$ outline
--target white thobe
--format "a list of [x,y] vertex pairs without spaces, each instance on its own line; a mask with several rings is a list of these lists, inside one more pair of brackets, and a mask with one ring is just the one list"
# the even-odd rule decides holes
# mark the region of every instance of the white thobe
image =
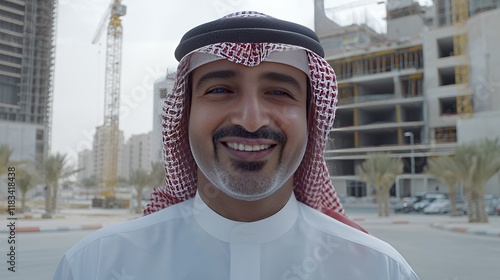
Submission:
[[197,194],[194,198],[141,218],[101,229],[91,234],[79,242],[62,257],[53,280],[87,280],[94,279],[105,280],[208,279],[218,280],[229,279],[233,280],[278,279],[350,279],[354,280],[377,279],[419,279],[401,255],[390,245],[372,236],[337,221],[326,215],[297,201],[294,194],[282,209],[271,217],[251,223],[237,222],[225,218],[212,211]]

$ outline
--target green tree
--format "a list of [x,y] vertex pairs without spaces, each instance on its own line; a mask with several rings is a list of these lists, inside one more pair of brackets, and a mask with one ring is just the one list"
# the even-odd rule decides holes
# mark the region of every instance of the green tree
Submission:
[[367,185],[375,186],[378,206],[378,216],[389,216],[389,200],[390,190],[394,183],[397,175],[401,174],[403,170],[403,163],[401,159],[391,157],[391,155],[387,153],[371,153],[367,159],[357,168],[357,174]]
[[458,179],[456,174],[454,170],[456,170],[455,166],[456,164],[454,158],[447,156],[445,157],[441,157],[433,158],[429,159],[428,163],[425,169],[426,173],[427,173],[433,176],[443,183],[449,190],[449,195],[451,212],[451,216],[458,216],[456,203],[457,199],[457,186]]
[[137,193],[136,198],[136,202],[137,202],[135,210],[137,214],[142,212],[142,194],[143,190],[151,185],[152,179],[151,175],[147,173],[144,169],[138,169],[134,171],[130,177],[129,181],[134,187]]
[[484,187],[490,178],[500,171],[500,144],[499,139],[492,140],[486,139],[474,143],[461,145],[456,149],[455,158],[454,173],[463,185],[467,206],[468,219],[470,223],[488,223],[488,217],[485,210],[484,193]]
[[80,171],[73,168],[73,167],[70,163],[69,165],[66,155],[61,154],[57,153],[57,154],[49,156],[40,163],[39,164],[42,177],[46,185],[45,190],[45,214],[42,216],[45,218],[51,218],[57,207],[58,194],[59,188],[59,180],[67,178]]

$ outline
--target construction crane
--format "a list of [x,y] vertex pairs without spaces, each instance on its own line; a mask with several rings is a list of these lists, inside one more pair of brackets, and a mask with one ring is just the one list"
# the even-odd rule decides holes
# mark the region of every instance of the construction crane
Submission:
[[451,0],[452,23],[456,28],[454,37],[453,38],[454,49],[453,51],[456,58],[460,57],[462,61],[457,61],[455,68],[455,83],[459,86],[461,91],[457,96],[456,100],[457,108],[457,114],[466,118],[471,117],[473,113],[472,94],[470,83],[470,65],[468,57],[468,33],[466,26],[469,16],[469,0]]
[[326,7],[325,11],[335,11],[343,9],[348,9],[355,8],[360,6],[364,6],[372,4],[384,4],[385,2],[386,1],[367,0],[361,0],[363,1],[349,2],[349,3],[333,7],[327,8]]
[[121,72],[122,46],[122,39],[123,29],[121,19],[126,13],[126,6],[122,5],[120,0],[112,0],[100,22],[93,39],[92,44],[98,43],[106,26],[107,28],[106,53],[104,105],[104,120],[102,130],[102,171],[100,181],[102,188],[101,194],[106,198],[114,198],[117,182],[118,157],[119,139],[119,114],[120,94]]

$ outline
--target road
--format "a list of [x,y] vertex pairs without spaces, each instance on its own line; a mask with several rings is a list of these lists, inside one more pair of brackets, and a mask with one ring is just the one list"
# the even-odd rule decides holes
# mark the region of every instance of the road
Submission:
[[374,235],[394,246],[405,258],[422,280],[500,280],[500,238],[484,236],[469,235],[462,233],[458,233],[435,229],[425,224],[403,224],[383,225],[365,224],[364,227]]
[[9,246],[6,242],[6,235],[0,235],[0,279],[5,280],[47,280],[51,279],[58,261],[64,253],[67,250],[79,240],[91,232],[89,231],[70,231],[66,232],[29,233],[18,233],[16,236],[16,265],[15,272],[8,271],[7,256]]
[[[478,236],[474,236],[435,229],[425,224],[396,224],[392,225],[370,224],[363,224],[363,226],[376,236],[392,244],[407,260],[422,280],[500,280],[500,238]],[[5,235],[0,235],[0,279],[15,280],[51,279],[55,267],[63,253],[79,240],[91,232],[88,231],[70,231],[68,232],[40,233],[21,233],[16,236],[18,246],[16,250],[17,264],[15,273],[7,271],[6,262],[6,253],[7,245],[5,241]]]

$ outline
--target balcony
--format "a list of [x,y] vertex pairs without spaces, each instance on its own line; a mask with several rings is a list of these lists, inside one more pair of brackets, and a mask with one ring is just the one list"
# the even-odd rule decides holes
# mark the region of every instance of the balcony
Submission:
[[374,95],[358,96],[358,98],[353,97],[355,96],[349,97],[347,97],[339,99],[338,104],[339,106],[352,104],[356,103],[360,103],[376,101],[380,101],[394,99],[396,98],[394,94],[378,94]]

